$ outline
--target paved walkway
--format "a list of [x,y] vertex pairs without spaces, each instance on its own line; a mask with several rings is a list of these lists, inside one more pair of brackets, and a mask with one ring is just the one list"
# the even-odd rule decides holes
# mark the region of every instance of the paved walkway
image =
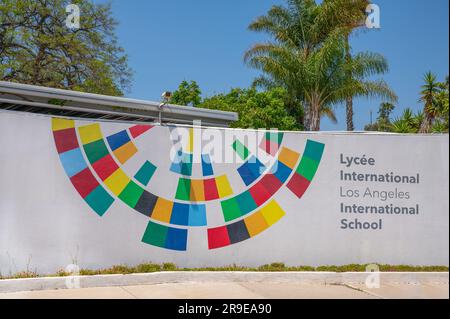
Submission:
[[219,282],[211,283],[187,282],[185,283],[177,283],[97,288],[68,289],[4,293],[0,293],[0,299],[9,298],[58,298],[69,299],[73,298],[92,299],[100,298],[137,299],[202,299],[206,298],[213,299],[266,299],[312,299],[316,298],[325,299],[331,298],[336,299],[398,298],[449,298],[449,283],[411,284],[384,284],[380,289],[368,289],[363,285],[330,285],[307,283],[272,283],[250,282]]

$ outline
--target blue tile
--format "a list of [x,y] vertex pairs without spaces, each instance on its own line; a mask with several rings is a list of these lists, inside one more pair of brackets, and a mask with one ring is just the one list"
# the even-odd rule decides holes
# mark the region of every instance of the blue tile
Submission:
[[188,221],[189,226],[207,226],[206,209],[205,205],[198,205],[192,204],[194,205],[190,205],[189,210],[189,223]]
[[168,228],[165,248],[178,251],[186,251],[187,249],[187,239],[188,233],[187,229]]
[[175,225],[188,226],[189,220],[189,213],[190,207],[189,209],[190,204],[174,203],[174,205],[172,211],[170,223]]
[[202,157],[202,168],[203,176],[210,176],[214,175],[213,168],[211,164],[210,156],[207,154],[203,154]]
[[191,176],[192,174],[192,164],[193,156],[192,154],[184,153],[180,151],[178,151],[177,156],[174,158],[170,168],[171,171],[185,176]]
[[271,168],[271,173],[272,173],[283,183],[285,183],[292,171],[291,169],[279,161],[276,161],[275,165]]
[[107,140],[110,146],[113,151],[119,148],[130,141],[127,131],[123,130],[125,131],[122,131],[113,135],[107,137]]
[[69,177],[71,177],[77,174],[86,168],[87,166],[86,162],[84,158],[80,149],[81,148],[77,148],[70,151],[60,154],[60,159],[66,173]]
[[170,168],[170,172],[171,171],[175,173],[181,174],[182,170],[182,164],[181,162],[179,163],[172,163]]
[[263,170],[264,166],[258,159],[253,156],[249,159],[249,160],[240,167],[239,166],[238,171],[242,179],[246,185],[247,186],[248,186],[261,176],[262,168]]

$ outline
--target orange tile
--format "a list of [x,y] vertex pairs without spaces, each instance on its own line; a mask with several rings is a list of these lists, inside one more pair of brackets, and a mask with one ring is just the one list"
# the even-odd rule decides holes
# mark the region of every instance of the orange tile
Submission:
[[248,232],[251,237],[255,236],[268,228],[269,226],[266,221],[262,214],[259,211],[255,213],[244,219]]
[[171,215],[173,207],[173,202],[164,199],[160,197],[157,201],[151,216],[151,218],[161,222],[170,223]]
[[205,201],[205,196],[203,180],[191,180],[190,197],[191,201]]
[[114,154],[121,164],[125,164],[130,158],[136,154],[138,150],[137,149],[134,144],[130,141],[113,152]]
[[279,155],[278,160],[287,166],[292,169],[295,169],[297,163],[299,158],[300,154],[288,148],[284,147],[283,147]]

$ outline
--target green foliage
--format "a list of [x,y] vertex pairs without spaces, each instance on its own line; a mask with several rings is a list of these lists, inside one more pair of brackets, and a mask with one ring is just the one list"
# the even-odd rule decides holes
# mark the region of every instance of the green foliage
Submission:
[[434,133],[448,133],[448,120],[445,124],[445,122],[440,120],[436,120],[433,124],[432,129],[431,127],[431,132]]
[[435,101],[437,110],[435,118],[435,122],[432,127],[432,132],[447,132],[448,134],[449,128],[449,80],[448,75],[444,82],[438,83],[438,91],[435,97]]
[[[114,31],[117,24],[112,17],[110,4],[95,4],[88,0],[1,0],[0,5],[0,80],[17,82],[59,88],[111,95],[121,95],[130,86],[131,74],[124,51],[118,44]],[[66,6],[71,3],[79,5],[81,13],[79,29],[69,29],[66,25]]]
[[295,117],[290,114],[285,103],[287,98],[286,91],[280,88],[276,88],[263,92],[258,92],[255,88],[247,89],[234,88],[228,94],[220,94],[204,99],[200,105],[200,107],[204,108],[236,112],[239,114],[239,120],[233,123],[231,127],[240,128],[263,128],[267,129],[276,128],[282,130],[296,130],[301,129]]
[[[354,264],[335,266],[337,265],[328,265],[315,267],[307,266],[287,266],[283,263],[274,263],[265,265],[258,267],[246,267],[235,265],[220,267],[190,268],[180,268],[172,263],[157,264],[149,263],[144,263],[136,266],[118,265],[103,269],[92,270],[88,269],[80,269],[80,275],[83,276],[121,274],[148,273],[170,271],[231,271],[264,272],[303,272],[307,271],[328,272],[365,272],[367,268],[368,264]],[[382,264],[378,265],[381,272],[449,272],[448,266],[422,266],[400,265],[386,265]],[[37,272],[26,271],[5,277],[0,277],[0,279],[38,278]],[[71,274],[61,270],[49,277],[58,277],[71,276]]]
[[37,273],[33,271],[24,271],[14,274],[11,278],[11,279],[15,279],[30,278],[35,278],[39,277]]
[[378,119],[379,120],[389,122],[391,113],[395,109],[395,105],[391,104],[393,103],[387,103],[385,102],[380,104],[380,108],[378,114],[379,114]]
[[436,80],[436,75],[430,72],[429,72],[424,75],[424,84],[422,87],[421,96],[419,101],[424,103],[424,110],[423,108],[424,118],[420,130],[421,133],[428,133],[431,131],[432,123],[436,117],[439,112],[439,108],[436,99],[439,92],[439,85]]
[[378,131],[400,133],[448,133],[449,129],[449,86],[448,75],[444,82],[437,82],[435,76],[430,72],[424,76],[425,83],[422,88],[420,101],[424,103],[424,110],[415,114],[410,108],[404,109],[402,115],[391,122],[390,116],[395,106],[389,103],[382,103],[380,106],[379,115],[377,122],[366,126],[364,130],[371,131]]
[[383,102],[385,103],[381,103],[379,108],[377,121],[376,122],[372,124],[366,125],[365,130],[367,131],[371,131],[390,132],[392,129],[392,124],[390,118],[391,113],[392,113],[396,106],[390,103]]
[[162,268],[165,271],[175,271],[177,270],[177,266],[173,263],[163,263]]
[[188,82],[184,80],[181,83],[178,88],[173,94],[171,100],[170,98],[170,103],[180,105],[190,106],[197,107],[201,102],[201,91],[197,83],[193,81]]
[[391,131],[397,133],[415,133],[419,132],[421,124],[423,121],[423,113],[419,112],[415,115],[410,108],[406,108],[401,116],[395,120],[392,124]]
[[288,0],[287,7],[275,6],[264,16],[258,18],[249,26],[250,30],[269,34],[272,38],[271,42],[254,45],[244,56],[244,60],[250,67],[260,70],[263,74],[255,80],[254,85],[270,89],[276,87],[281,87],[285,88],[291,100],[296,102],[297,107],[303,107],[304,123],[307,130],[319,130],[321,117],[327,115],[326,110],[344,101],[349,97],[382,97],[388,100],[395,101],[397,97],[383,80],[366,80],[366,78],[386,72],[388,68],[387,62],[381,55],[367,52],[360,53],[349,59],[347,53],[347,36],[361,21],[362,10],[352,2],[347,0],[333,0],[323,1],[319,6],[314,0]]
[[393,124],[392,123],[391,131],[397,133],[414,133],[414,132],[408,122],[400,118],[400,119],[395,120]]

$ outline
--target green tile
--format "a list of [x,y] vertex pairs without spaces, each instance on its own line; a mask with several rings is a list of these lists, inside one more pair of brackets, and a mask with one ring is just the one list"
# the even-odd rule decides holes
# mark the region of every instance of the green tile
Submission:
[[236,199],[240,208],[241,214],[241,216],[245,215],[251,212],[257,208],[257,206],[249,191],[247,191],[237,196]]
[[307,179],[307,180],[312,181],[317,171],[319,164],[319,163],[309,158],[310,157],[303,156],[301,161],[297,169],[297,173],[298,173]]
[[149,182],[154,174],[156,170],[156,166],[151,163],[147,160],[142,167],[139,170],[134,177],[138,181],[144,185],[147,186]]
[[235,140],[235,141],[232,146],[234,150],[239,156],[242,160],[246,160],[248,157],[250,153],[250,152],[246,146],[242,144],[239,140]]
[[84,145],[84,149],[90,163],[93,164],[98,160],[109,154],[109,152],[102,138],[100,140]]
[[120,193],[119,197],[122,201],[132,208],[134,208],[136,205],[144,190],[144,189],[132,181],[130,181],[123,191]]
[[190,179],[180,178],[179,181],[176,194],[176,199],[189,201],[190,199],[190,195],[191,181]]
[[266,134],[265,139],[270,141],[279,145],[281,145],[282,141],[284,137],[284,133],[276,132],[266,132]]
[[233,220],[242,216],[237,200],[234,198],[232,198],[221,202],[222,209],[225,221],[226,222]]
[[114,198],[107,193],[105,189],[101,186],[97,186],[85,199],[85,200],[88,204],[99,216],[103,216],[114,201]]
[[321,143],[310,140],[308,140],[305,149],[304,156],[305,156],[317,162],[321,161],[324,150],[325,145]]
[[165,248],[167,235],[168,227],[158,224],[155,223],[151,221],[148,224],[145,232],[142,239],[142,242],[159,247],[164,248]]

